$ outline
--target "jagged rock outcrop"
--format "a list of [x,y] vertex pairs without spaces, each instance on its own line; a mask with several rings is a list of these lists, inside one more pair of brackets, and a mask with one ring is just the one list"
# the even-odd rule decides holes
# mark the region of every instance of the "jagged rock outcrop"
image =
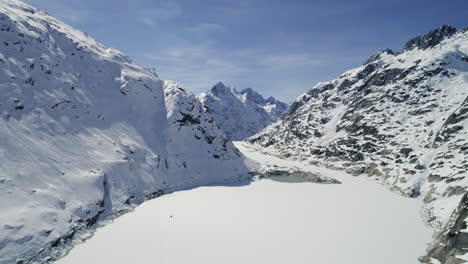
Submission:
[[222,82],[218,82],[208,93],[202,93],[196,96],[208,111],[212,114],[213,118],[229,139],[234,140],[242,140],[253,135],[279,118],[286,109],[288,105],[279,101],[272,97],[265,99],[259,94],[250,88],[245,89],[239,92],[234,88],[225,86]]
[[426,261],[433,257],[443,263],[458,263],[453,260],[457,254],[464,254],[467,248],[466,229],[459,227],[466,226],[466,215],[456,208],[463,207],[468,185],[468,31],[455,29],[449,26],[443,26],[425,35],[409,40],[401,54],[387,50],[374,55],[362,66],[344,73],[336,79],[325,83],[320,83],[297,99],[286,111],[281,119],[246,141],[258,149],[284,157],[309,160],[346,171],[354,175],[364,175],[410,197],[418,197],[425,202],[423,216],[428,224],[437,232],[456,229],[456,235],[440,236],[434,247],[439,248],[439,242],[445,245],[443,250],[431,250]]
[[287,108],[288,106],[289,105],[278,100],[273,97],[272,96],[266,99],[264,99],[262,95],[258,94],[257,92],[250,88],[245,88],[247,89],[243,89],[240,93],[241,94],[246,98],[246,101],[249,101],[254,103],[262,107],[271,116],[273,120],[277,120],[283,113]]
[[106,48],[85,34],[76,30],[41,11],[15,0],[0,0],[0,209],[0,264],[47,263],[60,257],[77,242],[88,237],[91,231],[106,221],[133,209],[137,204],[165,193],[206,184],[218,184],[248,176],[243,157],[218,128],[194,95],[172,81],[164,83],[152,72],[136,65],[126,56],[115,50]]
[[454,264],[465,263],[466,261],[459,258],[456,256],[465,255],[468,253],[468,249],[466,246],[468,243],[468,233],[466,232],[467,224],[466,220],[468,217],[468,194],[465,192],[462,199],[446,225],[438,235],[434,245],[430,250],[427,255],[421,258],[421,262],[426,263],[431,263],[432,259],[443,260],[445,264]]
[[257,170],[251,173],[260,179],[267,178],[273,178],[278,177],[286,179],[290,178],[294,180],[291,181],[295,181],[295,179],[300,179],[300,182],[304,181],[305,182],[311,182],[321,184],[340,184],[341,182],[333,178],[325,176],[319,173],[315,172],[304,171],[299,168],[295,167],[283,167],[275,165],[271,166],[267,166],[261,167]]
[[417,48],[418,49],[426,49],[434,47],[446,38],[450,37],[456,33],[457,29],[453,27],[447,25],[443,25],[442,27],[434,30],[423,36],[419,36],[412,39],[407,42],[404,49],[406,51]]

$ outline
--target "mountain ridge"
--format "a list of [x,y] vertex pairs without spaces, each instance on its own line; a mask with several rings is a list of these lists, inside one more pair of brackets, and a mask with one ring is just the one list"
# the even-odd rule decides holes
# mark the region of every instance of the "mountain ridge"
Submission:
[[[0,11],[0,152],[0,224],[0,263],[49,263],[63,256],[70,248],[88,238],[96,228],[129,211],[144,201],[173,191],[211,184],[221,184],[249,177],[244,158],[214,123],[211,116],[191,93],[177,83],[160,80],[155,73],[133,64],[131,60],[120,52],[103,46],[87,35],[28,5],[16,0],[0,0]],[[220,169],[224,171],[223,176],[216,172]]]
[[468,185],[468,137],[466,128],[468,124],[468,34],[466,30],[455,30],[447,25],[426,34],[409,40],[400,54],[387,50],[372,56],[364,65],[348,71],[331,81],[320,83],[297,99],[285,112],[281,118],[258,134],[245,140],[255,148],[278,156],[305,160],[342,170],[354,175],[364,175],[387,186],[391,189],[409,197],[420,197],[425,203],[422,214],[427,224],[433,227],[438,237],[426,256],[420,260],[429,264],[434,258],[443,263],[460,263],[460,256],[467,253],[467,234],[462,227],[466,225],[466,193]]
[[211,90],[205,93],[198,94],[197,97],[207,110],[212,114],[215,121],[225,133],[230,140],[242,140],[256,133],[279,118],[287,107],[287,104],[277,100],[273,97],[265,98],[251,88],[246,88],[239,92],[233,87],[228,87],[219,81]]

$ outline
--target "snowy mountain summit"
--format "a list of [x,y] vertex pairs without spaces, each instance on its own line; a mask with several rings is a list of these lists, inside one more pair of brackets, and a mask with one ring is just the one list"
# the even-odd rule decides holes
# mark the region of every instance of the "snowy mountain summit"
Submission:
[[278,100],[271,96],[269,98],[265,99],[259,94],[251,88],[246,88],[239,93],[245,96],[247,102],[248,101],[253,102],[265,109],[274,120],[277,120],[287,108],[288,104],[285,103]]
[[247,175],[248,171],[244,164],[244,158],[219,129],[210,115],[192,94],[175,82],[163,82],[152,72],[133,64],[129,58],[117,51],[103,46],[87,35],[61,22],[41,11],[16,0],[0,0],[0,209],[0,263],[47,263],[64,255],[76,242],[88,237],[91,231],[106,221],[133,209],[137,204],[165,193],[206,184],[213,184],[236,180]]
[[225,86],[222,82],[218,82],[208,93],[202,93],[197,96],[206,109],[211,113],[215,121],[225,133],[230,140],[242,140],[258,132],[278,119],[288,106],[287,104],[279,101],[272,97],[265,99],[259,94],[251,88],[247,88],[239,92],[235,88]]
[[427,256],[422,259],[426,264],[436,259],[443,263],[461,263],[460,256],[468,253],[468,235],[467,231],[468,201],[467,195],[468,183],[468,29],[458,30],[449,26],[443,26],[424,35],[409,40],[401,53],[385,50],[374,55],[362,66],[346,72],[334,80],[319,84],[301,96],[286,110],[281,119],[246,141],[257,148],[281,156],[307,160],[346,171],[354,175],[363,175],[407,196],[421,198],[425,203],[422,214],[427,223],[432,226],[438,235]]

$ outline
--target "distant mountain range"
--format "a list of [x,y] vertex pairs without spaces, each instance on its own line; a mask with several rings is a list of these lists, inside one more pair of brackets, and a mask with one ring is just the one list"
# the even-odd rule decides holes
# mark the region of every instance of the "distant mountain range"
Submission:
[[242,140],[255,134],[278,119],[288,106],[287,104],[279,101],[272,97],[265,99],[250,87],[239,92],[235,88],[225,86],[222,82],[218,82],[209,92],[198,94],[197,97],[203,105],[211,114],[215,121],[230,140]]

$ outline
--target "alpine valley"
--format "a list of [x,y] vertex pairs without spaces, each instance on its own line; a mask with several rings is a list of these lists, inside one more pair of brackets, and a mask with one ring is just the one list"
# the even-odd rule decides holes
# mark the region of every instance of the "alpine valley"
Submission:
[[[129,57],[114,49],[105,47],[86,34],[19,0],[0,0],[0,264],[52,263],[63,259],[74,246],[92,238],[97,229],[132,211],[143,202],[171,193],[168,197],[192,197],[190,209],[194,217],[202,214],[193,206],[203,204],[205,189],[189,190],[201,186],[216,186],[211,193],[229,200],[206,198],[211,222],[202,219],[197,222],[188,217],[177,223],[210,223],[204,226],[217,246],[216,232],[210,232],[211,223],[234,220],[242,217],[242,208],[223,213],[224,206],[241,207],[239,201],[249,204],[249,216],[258,217],[261,208],[268,213],[256,219],[243,218],[237,230],[246,231],[254,223],[265,232],[249,232],[253,236],[260,233],[258,246],[274,231],[289,226],[305,241],[312,236],[302,232],[301,226],[293,226],[301,216],[302,224],[312,226],[326,236],[336,225],[352,234],[366,229],[368,225],[355,226],[370,216],[386,221],[393,213],[384,208],[391,203],[401,205],[409,201],[422,203],[421,216],[434,233],[434,241],[419,261],[423,263],[459,264],[468,261],[468,30],[444,26],[408,41],[401,53],[386,49],[372,56],[364,65],[346,72],[334,80],[318,84],[290,105],[270,97],[266,99],[250,88],[238,91],[219,82],[208,92],[195,95],[176,81],[161,80],[155,72],[136,65]],[[322,217],[331,216],[336,220],[346,220],[346,214],[341,215],[342,197],[336,194],[340,189],[345,197],[362,192],[346,202],[361,213],[355,220],[343,225],[333,223],[322,230]],[[294,249],[309,243],[292,244],[298,239],[288,231],[272,237],[268,243],[288,246]],[[376,197],[384,193],[378,208],[372,203],[360,206],[367,194]],[[226,186],[235,186],[244,199],[237,198],[226,190]],[[270,229],[269,223],[282,219],[291,224]],[[410,216],[412,225],[427,229],[420,218]],[[314,204],[315,212],[290,204]],[[185,204],[168,199],[171,209]],[[372,233],[367,237],[385,240],[386,236]],[[295,185],[269,181],[276,177]],[[239,240],[228,241],[234,246],[247,236],[238,236]],[[172,215],[160,217],[160,221],[172,221]],[[225,255],[241,253],[230,247]],[[317,224],[305,223],[304,219],[313,219]],[[287,200],[290,193],[297,194],[293,200]],[[313,194],[303,195],[306,190],[316,190]],[[174,220],[169,227],[179,230]],[[378,220],[373,230],[381,230]],[[335,233],[333,237],[340,239],[341,233]],[[176,254],[187,257],[176,248]]]

